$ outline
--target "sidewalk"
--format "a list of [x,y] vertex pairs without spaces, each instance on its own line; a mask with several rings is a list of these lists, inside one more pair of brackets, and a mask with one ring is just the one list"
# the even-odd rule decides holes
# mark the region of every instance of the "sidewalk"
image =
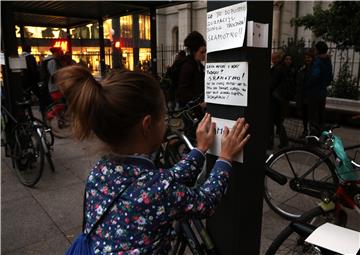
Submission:
[[[84,186],[89,170],[98,158],[100,154],[94,142],[75,142],[70,139],[57,139],[54,147],[53,158],[57,170],[53,174],[46,165],[41,179],[35,188],[26,188],[19,183],[12,169],[10,160],[4,157],[3,149],[1,156],[1,206],[1,255],[15,255],[19,254],[32,255],[64,254],[71,241],[81,231],[82,217],[82,211]],[[276,215],[264,204],[262,243],[261,255],[280,231],[287,223]],[[342,128],[336,131],[344,138],[344,144],[360,143],[360,130],[346,128]],[[350,225],[360,228],[358,220],[349,214]]]

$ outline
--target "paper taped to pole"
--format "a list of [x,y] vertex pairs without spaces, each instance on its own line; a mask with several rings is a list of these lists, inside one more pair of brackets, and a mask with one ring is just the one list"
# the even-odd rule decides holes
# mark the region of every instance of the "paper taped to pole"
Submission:
[[207,13],[207,53],[211,52],[241,47],[243,46],[246,27],[247,7],[247,2],[241,2],[243,3],[236,4],[212,11]]
[[205,73],[205,102],[226,105],[243,106],[247,106],[248,90],[248,62],[222,62],[220,63],[207,63]]
[[[212,117],[212,122],[215,122],[216,124],[216,132],[214,142],[212,146],[209,150],[208,153],[216,156],[220,156],[221,146],[221,138],[224,131],[225,126],[229,128],[229,130],[231,130],[235,123],[235,121],[226,119],[216,118]],[[243,161],[243,152],[240,152],[234,160],[235,161],[242,163]]]

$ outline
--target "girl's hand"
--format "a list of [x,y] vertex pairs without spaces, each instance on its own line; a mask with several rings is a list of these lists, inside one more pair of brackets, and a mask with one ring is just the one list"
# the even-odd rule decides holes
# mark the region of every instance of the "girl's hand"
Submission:
[[220,159],[223,159],[229,161],[233,161],[237,154],[243,149],[245,145],[248,141],[250,137],[250,134],[246,135],[249,125],[246,123],[244,118],[238,118],[230,132],[229,130],[226,126],[222,136],[221,143]]
[[215,135],[215,123],[211,123],[211,115],[208,113],[206,113],[202,120],[200,122],[197,128],[196,132],[197,144],[197,148],[201,151],[205,153],[213,143]]

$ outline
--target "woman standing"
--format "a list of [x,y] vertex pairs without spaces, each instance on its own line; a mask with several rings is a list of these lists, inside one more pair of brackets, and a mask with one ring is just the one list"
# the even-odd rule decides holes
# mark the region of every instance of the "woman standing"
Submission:
[[189,101],[202,95],[204,91],[204,65],[201,63],[205,60],[206,52],[206,42],[201,34],[197,31],[193,31],[184,39],[184,44],[189,54],[181,67],[178,80],[177,98],[179,102],[180,107],[185,106]]

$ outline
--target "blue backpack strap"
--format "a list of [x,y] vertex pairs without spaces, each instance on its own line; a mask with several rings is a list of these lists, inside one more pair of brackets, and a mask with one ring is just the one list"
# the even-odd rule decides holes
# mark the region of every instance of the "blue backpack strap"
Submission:
[[[128,188],[142,175],[140,174],[137,176],[136,176],[135,180],[132,182],[126,187],[117,195],[114,198],[107,208],[106,208],[104,212],[91,228],[89,232],[86,234],[84,235],[88,236],[89,235],[97,228],[101,221],[102,221],[113,206],[115,203]],[[83,210],[83,233],[84,233],[86,222],[86,217],[85,213],[86,209],[86,187],[85,189],[84,199]]]

